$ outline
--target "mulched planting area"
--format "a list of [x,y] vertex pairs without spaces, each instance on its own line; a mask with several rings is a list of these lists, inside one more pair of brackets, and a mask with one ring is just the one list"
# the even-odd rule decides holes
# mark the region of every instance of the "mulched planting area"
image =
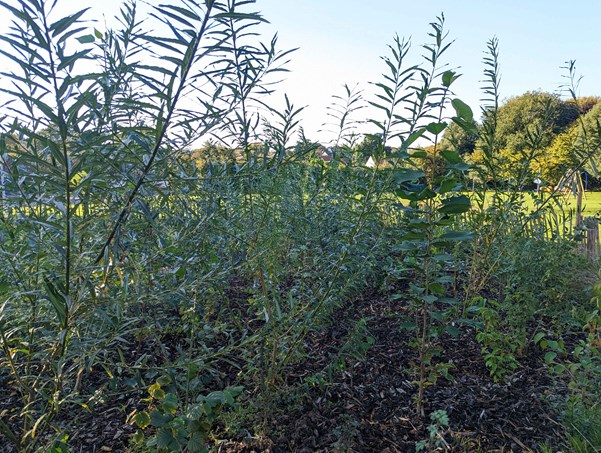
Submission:
[[[222,452],[413,452],[417,441],[426,439],[430,412],[445,409],[451,424],[443,436],[450,451],[480,451],[484,452],[539,451],[541,445],[560,447],[562,443],[562,428],[546,397],[558,391],[552,384],[540,351],[531,346],[520,359],[520,368],[505,383],[495,383],[489,375],[472,329],[466,327],[458,337],[444,336],[439,341],[444,353],[437,360],[453,364],[450,372],[454,380],[442,378],[426,389],[425,417],[417,416],[414,399],[417,391],[414,373],[417,353],[410,345],[412,334],[399,328],[405,308],[399,302],[380,295],[369,295],[334,313],[334,324],[318,333],[311,333],[306,341],[307,359],[288,367],[266,414],[265,407],[252,407],[258,400],[241,400],[240,404],[265,415],[260,438],[221,441],[215,449]],[[58,424],[68,427],[73,452],[127,451],[128,440],[134,429],[125,423],[125,417],[143,396],[144,392],[131,392],[100,403],[91,414],[76,407],[61,414]],[[356,322],[366,317],[366,328],[374,341],[363,357],[347,358],[328,376],[324,371],[338,353]],[[18,403],[4,380],[0,386],[0,411]],[[0,452],[11,452],[5,439],[0,436]]]
[[[473,330],[468,329],[457,337],[445,336],[440,340],[444,353],[440,360],[454,364],[451,373],[456,382],[441,378],[426,390],[425,418],[416,415],[414,399],[417,391],[413,373],[417,352],[409,346],[411,334],[399,328],[400,320],[395,305],[384,297],[374,297],[358,302],[350,314],[350,319],[368,318],[367,327],[375,341],[363,360],[349,364],[321,388],[311,388],[308,395],[285,407],[276,408],[270,420],[266,438],[252,441],[222,444],[220,452],[273,451],[317,452],[338,451],[373,452],[413,452],[416,442],[427,438],[428,413],[440,409],[447,410],[451,426],[444,436],[451,451],[469,451],[498,452],[540,450],[540,445],[557,446],[562,445],[562,428],[544,396],[554,391],[541,354],[534,348],[529,349],[521,360],[519,370],[504,383],[494,383],[485,365]],[[302,379],[325,367],[339,345],[344,327],[352,325],[347,318],[325,333],[309,338],[310,359],[296,366],[289,374],[289,393],[299,388]]]

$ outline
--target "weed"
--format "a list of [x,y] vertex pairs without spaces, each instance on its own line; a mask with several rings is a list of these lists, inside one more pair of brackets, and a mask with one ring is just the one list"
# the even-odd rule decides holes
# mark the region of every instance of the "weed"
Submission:
[[431,424],[427,426],[428,439],[420,441],[416,443],[416,452],[424,451],[429,452],[438,451],[441,449],[448,450],[449,446],[444,437],[449,425],[449,419],[446,410],[438,410],[431,413],[430,416]]

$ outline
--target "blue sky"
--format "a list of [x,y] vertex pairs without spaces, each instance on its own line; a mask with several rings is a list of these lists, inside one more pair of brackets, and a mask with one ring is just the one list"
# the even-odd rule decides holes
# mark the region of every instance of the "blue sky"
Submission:
[[[384,67],[379,57],[385,53],[395,34],[412,39],[413,45],[411,63],[420,62],[420,45],[427,40],[428,24],[444,11],[446,26],[455,42],[445,57],[451,68],[458,68],[463,75],[454,86],[456,94],[478,112],[483,66],[481,62],[486,43],[493,36],[498,37],[500,44],[502,75],[502,97],[507,98],[531,90],[556,91],[563,82],[561,68],[567,60],[576,59],[578,72],[583,75],[580,95],[601,95],[601,88],[596,85],[601,79],[600,48],[601,0],[520,0],[445,0],[372,0],[258,0],[252,9],[261,11],[270,24],[261,27],[267,39],[277,31],[282,48],[300,47],[293,56],[286,79],[280,86],[281,100],[285,91],[297,106],[307,105],[303,115],[303,124],[308,136],[326,141],[329,137],[317,133],[326,118],[326,110],[333,94],[342,94],[343,83],[358,85],[365,90],[365,98],[370,99],[370,81],[379,81]],[[117,13],[121,0],[59,0],[59,5],[67,11],[92,6],[93,15],[102,25],[104,13],[110,17]],[[6,15],[0,15],[0,32],[8,26]],[[160,2],[148,0],[154,5]]]
[[456,95],[478,110],[483,66],[481,62],[487,41],[495,35],[500,43],[502,79],[501,92],[504,99],[531,90],[556,91],[565,80],[561,76],[567,73],[559,68],[568,60],[576,60],[577,71],[584,76],[580,86],[580,95],[601,95],[601,65],[599,61],[601,9],[601,0],[546,1],[540,0],[457,0],[453,1],[425,0],[420,1],[382,0],[369,2],[354,0],[258,0],[256,7],[271,23],[266,32],[279,32],[281,44],[286,47],[299,47],[290,66],[292,72],[282,87],[297,104],[308,106],[305,112],[305,126],[309,134],[318,129],[332,94],[341,92],[341,85],[360,83],[369,97],[368,81],[378,81],[383,65],[379,58],[396,32],[402,37],[411,37],[413,45],[413,62],[419,61],[419,46],[427,40],[428,24],[444,11],[447,28],[455,42],[446,55],[450,68],[458,67],[463,76],[455,83]]

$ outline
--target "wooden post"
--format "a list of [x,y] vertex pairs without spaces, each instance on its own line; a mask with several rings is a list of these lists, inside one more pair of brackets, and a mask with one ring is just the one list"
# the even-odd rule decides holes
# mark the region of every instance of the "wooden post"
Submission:
[[600,247],[599,227],[599,223],[597,219],[593,217],[587,217],[584,222],[587,228],[586,235],[586,247],[587,257],[591,260],[595,260],[599,257]]
[[579,226],[582,222],[582,206],[583,192],[579,186],[577,192],[576,214],[576,226]]

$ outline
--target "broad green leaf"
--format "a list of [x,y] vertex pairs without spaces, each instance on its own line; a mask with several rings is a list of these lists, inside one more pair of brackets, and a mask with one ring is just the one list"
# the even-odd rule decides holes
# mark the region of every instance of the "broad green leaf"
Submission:
[[135,415],[134,420],[135,424],[142,429],[144,429],[148,426],[149,426],[151,419],[150,420],[150,416],[146,411],[142,411],[140,412],[139,412]]
[[412,322],[403,322],[399,324],[399,327],[401,330],[412,331],[416,330],[417,328],[416,324]]
[[394,194],[402,200],[417,201],[417,194],[414,192],[406,190],[400,189],[394,190]]
[[192,434],[192,435],[188,441],[186,447],[188,452],[193,453],[197,453],[202,451],[206,446],[206,441],[204,437],[199,433],[197,432]]
[[451,325],[447,325],[446,327],[445,325],[445,331],[450,335],[455,338],[459,336],[461,332],[457,327]]
[[464,318],[460,318],[455,320],[455,323],[460,325],[464,325],[469,327],[473,327],[477,329],[482,329],[484,324],[480,321],[475,319]]
[[457,214],[466,212],[470,210],[471,205],[470,200],[467,196],[464,195],[454,196],[455,197],[448,198],[442,201],[442,206],[439,207],[438,210],[441,214]]
[[437,197],[437,193],[432,190],[429,188],[425,188],[417,195],[417,199],[421,201],[421,200],[425,200],[435,198]]
[[439,300],[440,303],[443,303],[447,305],[454,306],[458,305],[460,303],[459,302],[456,298],[450,297],[440,297]]
[[133,436],[132,437],[132,441],[137,445],[141,444],[144,439],[144,434],[142,430],[137,430]]
[[462,186],[461,182],[453,178],[448,177],[442,180],[439,184],[437,191],[439,194],[443,194],[459,190]]
[[448,163],[453,164],[463,163],[464,162],[458,153],[454,151],[450,150],[442,150],[440,153],[442,156]]
[[557,353],[553,351],[550,351],[546,353],[544,357],[545,362],[548,364],[552,363],[557,356]]
[[419,297],[422,301],[427,303],[428,304],[432,304],[438,300],[438,297],[432,294],[428,295],[423,295]]
[[409,241],[404,241],[392,247],[392,251],[397,252],[408,252],[415,251],[420,249],[426,245],[425,241],[407,240]]
[[161,406],[163,410],[167,413],[171,414],[175,414],[177,410],[178,406],[178,401],[177,397],[173,394],[172,393],[168,393],[165,398],[161,401]]
[[451,119],[458,125],[466,132],[470,134],[477,134],[478,132],[478,128],[476,124],[473,120],[471,121],[467,121],[461,118],[455,117]]
[[402,237],[403,240],[409,241],[420,240],[424,240],[426,237],[426,233],[422,231],[412,231],[405,233]]
[[457,117],[467,122],[473,122],[473,112],[471,108],[465,103],[459,99],[455,98],[450,102],[456,111]]
[[159,383],[154,383],[156,384],[151,385],[148,390],[149,394],[155,399],[159,400],[163,400],[166,396]]
[[446,70],[442,75],[442,82],[443,86],[447,88],[456,80],[461,76],[455,73],[457,72],[450,70]]
[[448,168],[454,170],[463,172],[468,170],[473,167],[469,164],[465,163],[457,163],[459,164],[454,164],[448,165]]
[[177,451],[173,448],[177,448],[177,441],[169,430],[165,429],[158,429],[156,436],[156,443],[157,447],[167,449],[170,451]]
[[151,417],[150,424],[155,427],[162,427],[166,425],[172,420],[173,416],[171,415],[161,413],[159,410],[156,409],[151,412]]
[[432,122],[426,126],[426,130],[431,133],[435,135],[438,135],[444,131],[448,124],[445,122],[436,123],[438,122]]
[[477,236],[474,232],[468,231],[458,230],[456,231],[452,231],[445,233],[440,236],[440,239],[447,241],[468,241],[473,239]]
[[433,294],[437,296],[441,296],[444,295],[445,291],[445,287],[440,283],[436,282],[429,284],[429,291]]
[[394,178],[395,182],[400,183],[411,181],[416,181],[425,176],[424,172],[419,170],[415,170],[406,168],[399,168],[394,170]]
[[410,153],[410,157],[415,158],[428,158],[430,157],[428,153],[426,151],[422,150],[415,150]]
[[545,336],[545,334],[544,332],[540,332],[536,334],[533,339],[534,344],[538,344],[541,339]]
[[429,316],[435,320],[440,322],[444,321],[445,317],[445,313],[437,311],[428,311]]

